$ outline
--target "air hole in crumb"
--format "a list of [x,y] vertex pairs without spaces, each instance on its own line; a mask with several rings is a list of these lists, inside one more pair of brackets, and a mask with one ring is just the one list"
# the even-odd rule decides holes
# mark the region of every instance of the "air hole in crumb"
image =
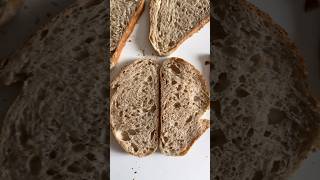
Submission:
[[239,104],[239,100],[235,99],[231,102],[231,105],[235,107],[236,106]]
[[180,108],[181,106],[181,104],[179,103],[175,103],[174,106],[176,108]]
[[273,173],[275,173],[279,171],[281,166],[281,161],[274,161],[273,164],[271,171]]
[[88,37],[85,41],[86,43],[90,43],[96,39],[93,37]]
[[270,110],[268,116],[268,123],[272,125],[274,124],[278,124],[282,122],[287,117],[285,112],[282,111],[278,109],[274,108],[273,108],[271,109]]
[[186,124],[192,121],[192,116],[188,116],[190,117],[186,120]]
[[225,73],[220,73],[218,79],[219,79],[217,83],[215,84],[214,89],[215,92],[221,92],[225,90],[229,85],[230,83],[228,79],[227,78],[227,73],[223,72]]
[[175,42],[174,41],[170,41],[169,45],[170,47],[174,46]]
[[263,175],[262,171],[256,171],[252,179],[253,180],[262,180],[263,179]]
[[121,138],[119,138],[123,141],[130,141],[130,138],[127,132],[123,131],[121,133]]
[[138,130],[132,129],[130,129],[127,131],[129,135],[136,135],[136,134]]
[[180,74],[181,72],[179,68],[175,65],[171,65],[169,68],[176,74]]
[[214,129],[212,135],[213,148],[214,147],[221,147],[228,142],[227,138],[225,136],[224,132],[220,129]]
[[151,132],[151,139],[153,139],[155,134],[155,130]]
[[138,148],[136,144],[132,143],[131,144],[132,148],[133,147],[134,152],[137,152],[138,150]]
[[178,126],[178,123],[176,122],[175,121],[174,126]]
[[148,78],[149,83],[150,82],[152,81],[152,77],[150,75]]
[[243,98],[248,96],[249,94],[250,96],[250,93],[246,91],[247,90],[241,88],[237,88],[236,91],[237,98],[238,97]]
[[[180,85],[178,85],[177,89],[179,92],[182,88],[182,86]],[[185,92],[186,92],[186,91],[185,90]]]
[[254,133],[253,127],[252,129],[251,127],[247,133],[247,137],[252,137],[252,136]]
[[174,79],[172,82],[172,85],[178,84],[177,83]]
[[201,101],[201,98],[198,96],[194,96],[193,100],[197,102],[197,101]]
[[163,138],[164,142],[168,142],[168,137],[164,136]]
[[271,132],[269,131],[265,131],[264,134],[265,137],[269,137],[271,134]]
[[244,83],[246,80],[245,76],[243,75],[242,74],[239,78],[239,82]]
[[150,110],[151,112],[155,112],[156,108],[155,104],[154,106],[152,106]]
[[29,162],[29,166],[31,174],[36,175],[38,175],[40,173],[42,166],[41,158],[38,156],[33,156],[30,160]]

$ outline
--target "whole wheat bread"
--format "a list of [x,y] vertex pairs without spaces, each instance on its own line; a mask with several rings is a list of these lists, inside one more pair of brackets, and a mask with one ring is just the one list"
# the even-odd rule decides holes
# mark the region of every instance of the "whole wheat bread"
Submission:
[[162,153],[173,156],[185,155],[192,145],[209,127],[209,120],[200,120],[200,118],[209,106],[209,95],[206,84],[199,71],[186,61],[178,58],[170,58],[164,62],[160,70],[161,92],[161,114],[160,141],[159,146]]
[[141,60],[138,60],[129,65],[121,71],[121,73],[113,80],[111,85],[112,91],[110,106],[110,121],[111,129],[115,137],[124,150],[131,154],[141,157],[148,155],[155,151],[158,146],[158,141],[159,113],[160,109],[159,104],[159,64],[149,59],[145,59]]
[[110,11],[110,18],[111,22],[110,31],[110,49],[111,63],[111,67],[112,67],[116,64],[117,64],[120,54],[125,44],[135,25],[143,11],[144,7],[145,0],[111,0],[110,3],[111,10]]
[[76,3],[52,19],[48,24],[43,27],[29,40],[27,44],[5,61],[1,67],[0,72],[1,83],[9,85],[19,81],[23,81],[22,89],[7,113],[1,127],[0,142],[0,180],[28,179],[66,179],[70,180],[89,179],[109,179],[109,175],[107,159],[109,152],[107,141],[109,134],[106,133],[108,108],[108,100],[107,87],[108,77],[105,48],[107,46],[106,29],[107,10],[105,6],[105,1],[95,0],[82,0],[80,4]]
[[178,48],[182,43],[194,33],[203,27],[209,21],[210,7],[210,0],[150,0],[150,31],[149,38],[152,45],[159,55],[164,56],[171,54],[174,50]]
[[245,0],[216,0],[213,6],[213,22],[212,27],[213,49],[211,73],[211,100],[213,128],[211,130],[212,138],[211,145],[212,169],[213,179],[233,180],[244,179],[256,180],[279,179],[286,179],[298,167],[300,163],[307,155],[319,134],[319,126],[320,118],[318,105],[309,93],[308,89],[303,61],[293,43],[289,40],[286,32],[272,21],[270,17],[256,8]]

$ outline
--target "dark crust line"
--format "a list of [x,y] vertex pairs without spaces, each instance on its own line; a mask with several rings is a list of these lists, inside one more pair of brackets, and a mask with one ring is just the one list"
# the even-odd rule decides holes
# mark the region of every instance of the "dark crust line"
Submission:
[[[285,44],[299,60],[299,66],[297,67],[300,72],[299,74],[298,74],[301,79],[302,80],[306,80],[307,76],[306,66],[305,66],[303,57],[299,53],[298,49],[291,39],[289,39],[288,34],[281,26],[274,22],[270,15],[264,12],[259,9],[254,5],[250,3],[246,0],[237,0],[244,6],[242,7],[246,7],[248,11],[251,11],[255,13],[259,16],[264,20],[268,22],[272,27],[276,28],[276,32],[275,33],[279,38],[283,40]],[[286,177],[288,177],[296,171],[299,167],[302,161],[306,158],[312,147],[318,143],[320,147],[320,145],[319,141],[320,137],[320,129],[319,127],[315,127],[309,135],[309,137],[310,141],[306,144],[305,143],[305,148],[304,152],[301,153],[299,157],[299,161],[295,164],[294,164],[292,169],[285,174]],[[315,102],[314,107],[311,107],[312,111],[319,114],[320,112],[320,104],[318,100],[313,97],[310,93],[310,90],[308,86],[307,86],[303,93],[310,99]]]
[[130,35],[132,33],[135,26],[137,22],[142,14],[144,10],[145,2],[145,0],[141,0],[139,6],[138,4],[138,8],[135,11],[133,15],[129,21],[128,25],[120,40],[116,49],[112,55],[111,62],[111,68],[115,66],[118,62],[121,52],[126,43],[126,42]]

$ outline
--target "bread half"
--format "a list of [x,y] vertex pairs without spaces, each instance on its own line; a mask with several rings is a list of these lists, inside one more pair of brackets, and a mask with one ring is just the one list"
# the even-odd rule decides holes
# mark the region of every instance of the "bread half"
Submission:
[[204,79],[196,68],[184,60],[177,58],[171,58],[163,62],[160,72],[161,92],[161,110],[160,144],[159,146],[162,153],[172,156],[178,156],[186,154],[192,145],[209,127],[209,120],[200,120],[200,118],[209,106],[209,93]]
[[154,61],[147,59],[142,60],[138,60],[124,68],[111,84],[112,92],[110,106],[110,122],[112,131],[115,137],[124,150],[133,155],[141,157],[148,155],[155,151],[158,146],[159,110],[160,110],[159,103],[159,64]]
[[111,24],[110,31],[110,35],[111,39],[110,44],[111,66],[112,67],[119,62],[118,61],[121,52],[127,40],[134,28],[134,27],[143,11],[144,7],[145,0],[111,0],[110,3],[111,10],[110,11]]
[[150,5],[150,30],[149,39],[153,47],[157,53],[161,56],[166,56],[170,54],[175,50],[188,38],[194,33],[201,29],[209,21],[210,7],[210,1],[208,0],[151,0]]

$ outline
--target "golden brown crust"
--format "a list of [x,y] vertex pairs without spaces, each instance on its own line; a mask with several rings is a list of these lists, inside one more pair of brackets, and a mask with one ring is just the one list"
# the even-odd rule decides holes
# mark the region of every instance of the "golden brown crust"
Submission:
[[144,10],[144,8],[145,0],[141,0],[141,3],[135,12],[130,20],[128,25],[122,37],[121,38],[115,51],[112,55],[111,62],[111,68],[118,63],[119,58],[122,50],[125,45],[127,40],[132,32],[135,26],[135,25],[142,14]]

